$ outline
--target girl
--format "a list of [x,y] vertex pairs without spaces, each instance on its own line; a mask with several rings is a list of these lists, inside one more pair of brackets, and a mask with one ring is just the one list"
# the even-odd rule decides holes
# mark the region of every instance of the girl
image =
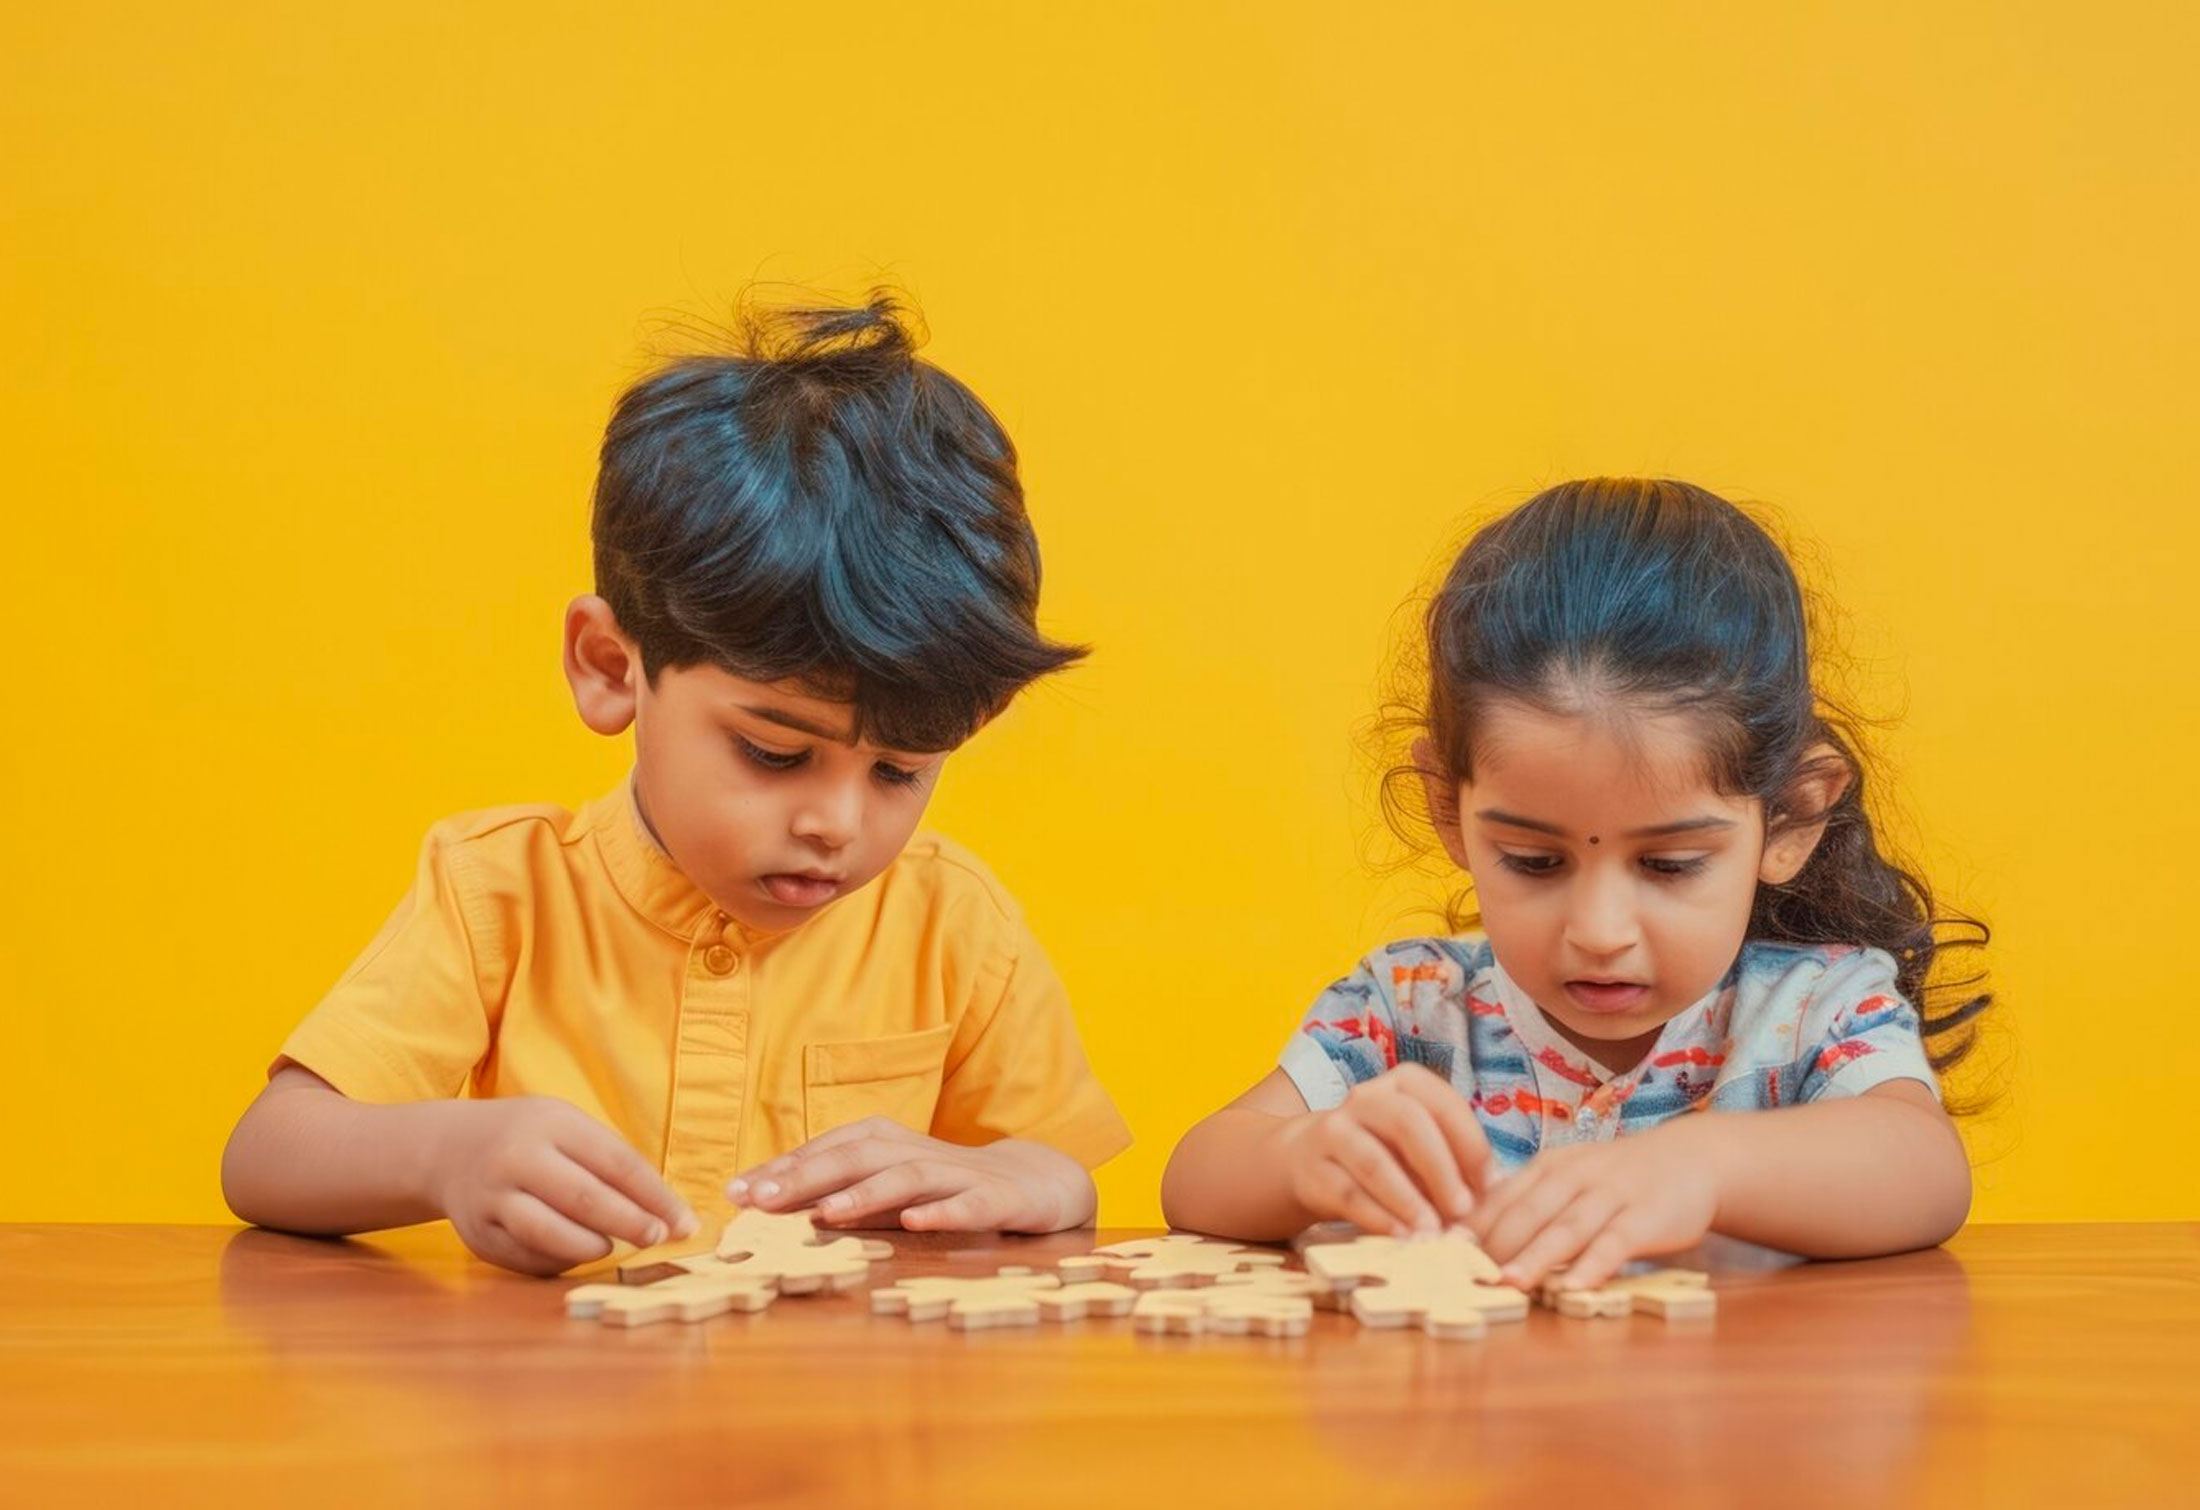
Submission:
[[1635,1256],[1689,1248],[1711,1230],[1813,1257],[1865,1257],[1939,1243],[1962,1225],[1970,1201],[1969,1167],[1935,1078],[1969,1050],[1983,993],[1940,1006],[1928,988],[1946,921],[1984,942],[1982,925],[1937,916],[1923,883],[1882,856],[1866,811],[1859,753],[1813,692],[1801,592],[1789,563],[1765,532],[1725,500],[1683,482],[1598,478],[1553,487],[1475,535],[1426,612],[1429,679],[1412,758],[1437,839],[1472,883],[1482,931],[1390,944],[1319,995],[1268,1077],[1190,1130],[1173,1155],[1162,1188],[1170,1223],[1242,1239],[1280,1239],[1319,1219],[1399,1234],[1464,1223],[1517,1286],[1531,1286],[1562,1264],[1575,1284],[1597,1286]]

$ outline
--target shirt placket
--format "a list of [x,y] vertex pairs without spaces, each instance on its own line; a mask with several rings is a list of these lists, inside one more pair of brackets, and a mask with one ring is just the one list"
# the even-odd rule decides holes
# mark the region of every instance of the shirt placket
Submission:
[[677,1023],[665,1170],[666,1180],[707,1222],[723,1206],[723,1185],[736,1173],[747,1081],[747,1058],[753,961],[738,926],[722,913],[713,913],[699,925],[689,944]]

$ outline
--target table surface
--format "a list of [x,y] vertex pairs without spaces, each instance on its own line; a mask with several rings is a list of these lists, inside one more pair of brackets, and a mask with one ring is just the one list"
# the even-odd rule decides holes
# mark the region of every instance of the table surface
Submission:
[[[1153,1337],[1120,1318],[970,1334],[870,1313],[863,1293],[781,1298],[764,1312],[624,1330],[563,1317],[560,1283],[518,1278],[473,1261],[443,1225],[338,1242],[213,1226],[0,1226],[0,1499],[12,1503],[328,1503],[863,1504],[1560,1504],[1596,1494],[1619,1504],[2194,1503],[2200,1476],[2200,1225],[1979,1226],[1940,1250],[1866,1262],[1801,1264],[1730,1244],[1696,1254],[1721,1296],[1710,1323],[1566,1319],[1541,1310],[1468,1343],[1367,1328],[1325,1311],[1303,1339]],[[1138,1231],[1030,1238],[895,1234],[894,1276],[1038,1265]]]

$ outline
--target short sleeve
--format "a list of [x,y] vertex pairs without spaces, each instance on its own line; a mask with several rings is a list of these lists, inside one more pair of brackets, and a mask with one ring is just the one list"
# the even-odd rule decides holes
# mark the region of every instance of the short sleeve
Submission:
[[1802,1102],[1859,1094],[1891,1079],[1919,1080],[1939,1096],[1939,1084],[1925,1053],[1917,1010],[1900,992],[1893,957],[1878,949],[1860,949],[1834,959],[1814,989],[1802,1024],[1801,1044],[1809,1047],[1795,1099]]
[[1278,1061],[1312,1110],[1322,1110],[1342,1103],[1353,1085],[1375,1079],[1398,1065],[1398,1006],[1387,981],[1392,975],[1387,952],[1365,958],[1351,973],[1328,986],[1307,1009]]
[[389,1103],[458,1096],[487,1052],[492,1034],[483,981],[484,947],[493,931],[468,888],[465,856],[457,833],[440,824],[423,843],[412,888],[371,943],[282,1045],[281,1055],[307,1068],[353,1099]]
[[931,1128],[934,1137],[971,1146],[1009,1137],[1045,1144],[1093,1169],[1131,1145],[1132,1134],[1086,1059],[1064,984],[1029,927],[1013,913],[1005,921],[1006,937],[981,980],[978,1003],[965,1015],[949,1051]]

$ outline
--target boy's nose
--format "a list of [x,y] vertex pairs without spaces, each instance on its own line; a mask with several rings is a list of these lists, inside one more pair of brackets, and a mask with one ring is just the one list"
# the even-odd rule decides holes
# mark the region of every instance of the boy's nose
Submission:
[[830,849],[838,849],[851,842],[860,830],[862,807],[862,794],[845,783],[833,783],[809,794],[794,819],[793,832],[798,837],[810,840]]

